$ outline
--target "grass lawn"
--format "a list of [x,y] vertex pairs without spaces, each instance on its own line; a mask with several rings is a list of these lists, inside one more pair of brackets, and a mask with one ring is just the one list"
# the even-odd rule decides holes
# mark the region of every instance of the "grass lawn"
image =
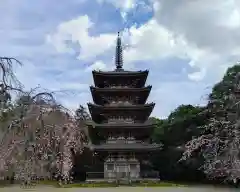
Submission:
[[18,186],[14,186],[10,187],[2,188],[0,190],[2,192],[23,192],[27,191],[42,192],[147,192],[145,191],[153,192],[157,192],[161,191],[168,192],[227,192],[234,191],[234,189],[224,189],[214,188],[194,187],[145,187],[126,187],[106,188],[57,188],[45,186],[39,186],[31,188],[22,188]]
[[103,192],[116,192],[120,191],[127,192],[142,192],[146,191],[155,192],[161,191],[168,192],[178,192],[176,191],[183,192],[215,192],[213,191],[223,192],[236,191],[236,189],[232,189],[207,186],[190,186],[179,184],[168,182],[142,182],[133,184],[130,186],[123,186],[117,187],[116,183],[105,183],[101,182],[97,183],[76,183],[59,186],[57,182],[51,181],[41,181],[40,183],[34,186],[23,187],[17,184],[15,185],[1,185],[0,192],[17,192],[26,191],[49,192]]

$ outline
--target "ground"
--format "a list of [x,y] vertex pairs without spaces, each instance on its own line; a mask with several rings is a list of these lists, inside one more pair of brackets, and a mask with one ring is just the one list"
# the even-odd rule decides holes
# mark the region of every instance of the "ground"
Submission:
[[229,189],[209,188],[201,187],[195,188],[197,187],[192,188],[180,187],[145,187],[147,188],[141,187],[127,187],[107,188],[67,188],[69,189],[63,188],[58,188],[48,187],[42,186],[44,187],[40,187],[25,189],[18,187],[8,187],[0,189],[1,192],[23,192],[27,191],[42,192],[121,192],[147,192],[145,191],[152,192],[158,192],[162,191],[167,192],[216,192],[214,191],[221,192],[226,192],[237,191],[234,189]]

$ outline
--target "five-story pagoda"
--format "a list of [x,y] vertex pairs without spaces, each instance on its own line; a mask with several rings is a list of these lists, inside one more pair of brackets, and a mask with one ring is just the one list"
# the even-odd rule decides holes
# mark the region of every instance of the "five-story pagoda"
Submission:
[[96,155],[102,169],[100,168],[103,173],[102,178],[109,180],[124,179],[133,181],[141,179],[144,175],[143,165],[151,151],[159,149],[160,145],[150,143],[150,135],[154,126],[148,119],[154,107],[155,103],[145,104],[151,90],[151,86],[144,86],[148,75],[148,71],[125,71],[122,67],[123,63],[121,39],[118,33],[115,60],[116,68],[114,71],[92,71],[95,86],[90,87],[94,103],[88,103],[88,107],[92,118],[92,122],[88,124],[88,131],[91,142],[91,148]]

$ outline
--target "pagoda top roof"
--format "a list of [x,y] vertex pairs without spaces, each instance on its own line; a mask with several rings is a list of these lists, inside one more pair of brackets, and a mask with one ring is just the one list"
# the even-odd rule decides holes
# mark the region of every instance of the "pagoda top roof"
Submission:
[[104,71],[106,72],[100,71],[93,71],[93,76],[94,74],[97,75],[115,75],[113,76],[120,75],[129,75],[144,74],[149,72],[147,71],[125,71],[123,68],[123,49],[122,42],[120,34],[120,32],[118,32],[116,42],[115,60],[115,65],[116,67],[114,71]]
[[129,76],[144,75],[148,75],[149,71],[150,70],[130,71],[122,70],[106,71],[101,71],[93,70],[92,72],[95,77],[96,75],[99,76]]
[[147,77],[149,71],[147,70],[141,71],[130,71],[124,70],[123,65],[123,53],[122,42],[119,31],[118,33],[116,43],[115,60],[115,66],[116,66],[115,70],[111,71],[100,71],[93,70],[92,73],[95,80],[96,77],[105,76],[111,77],[124,76],[128,77],[131,76],[143,76]]
[[[142,87],[144,86],[148,76],[149,71],[148,70],[142,71],[130,71],[120,70],[116,70],[114,71],[92,71],[93,77],[94,82],[95,86],[100,87],[106,87],[105,84],[106,82],[107,86],[113,84],[120,84],[118,85],[125,84],[129,84],[130,87],[132,82],[133,83],[136,84],[133,86],[138,87]],[[129,83],[128,80],[131,80]]]

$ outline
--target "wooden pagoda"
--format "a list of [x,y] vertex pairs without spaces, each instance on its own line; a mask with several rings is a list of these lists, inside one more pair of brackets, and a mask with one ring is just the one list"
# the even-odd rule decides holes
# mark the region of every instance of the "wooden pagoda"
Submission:
[[99,179],[116,180],[126,180],[130,181],[139,180],[147,176],[146,172],[151,173],[150,169],[144,170],[143,171],[144,163],[146,164],[150,152],[158,149],[161,147],[156,144],[152,144],[150,140],[150,135],[154,127],[152,122],[150,122],[149,117],[155,105],[154,103],[145,104],[151,90],[152,86],[144,86],[148,75],[148,71],[127,71],[122,68],[123,64],[121,39],[118,33],[115,59],[116,69],[113,71],[92,71],[95,86],[91,86],[90,88],[94,104],[88,102],[88,106],[92,119],[92,120],[88,125],[88,131],[91,142],[91,148],[94,152],[96,158],[98,162],[98,171],[104,173],[99,175]]

